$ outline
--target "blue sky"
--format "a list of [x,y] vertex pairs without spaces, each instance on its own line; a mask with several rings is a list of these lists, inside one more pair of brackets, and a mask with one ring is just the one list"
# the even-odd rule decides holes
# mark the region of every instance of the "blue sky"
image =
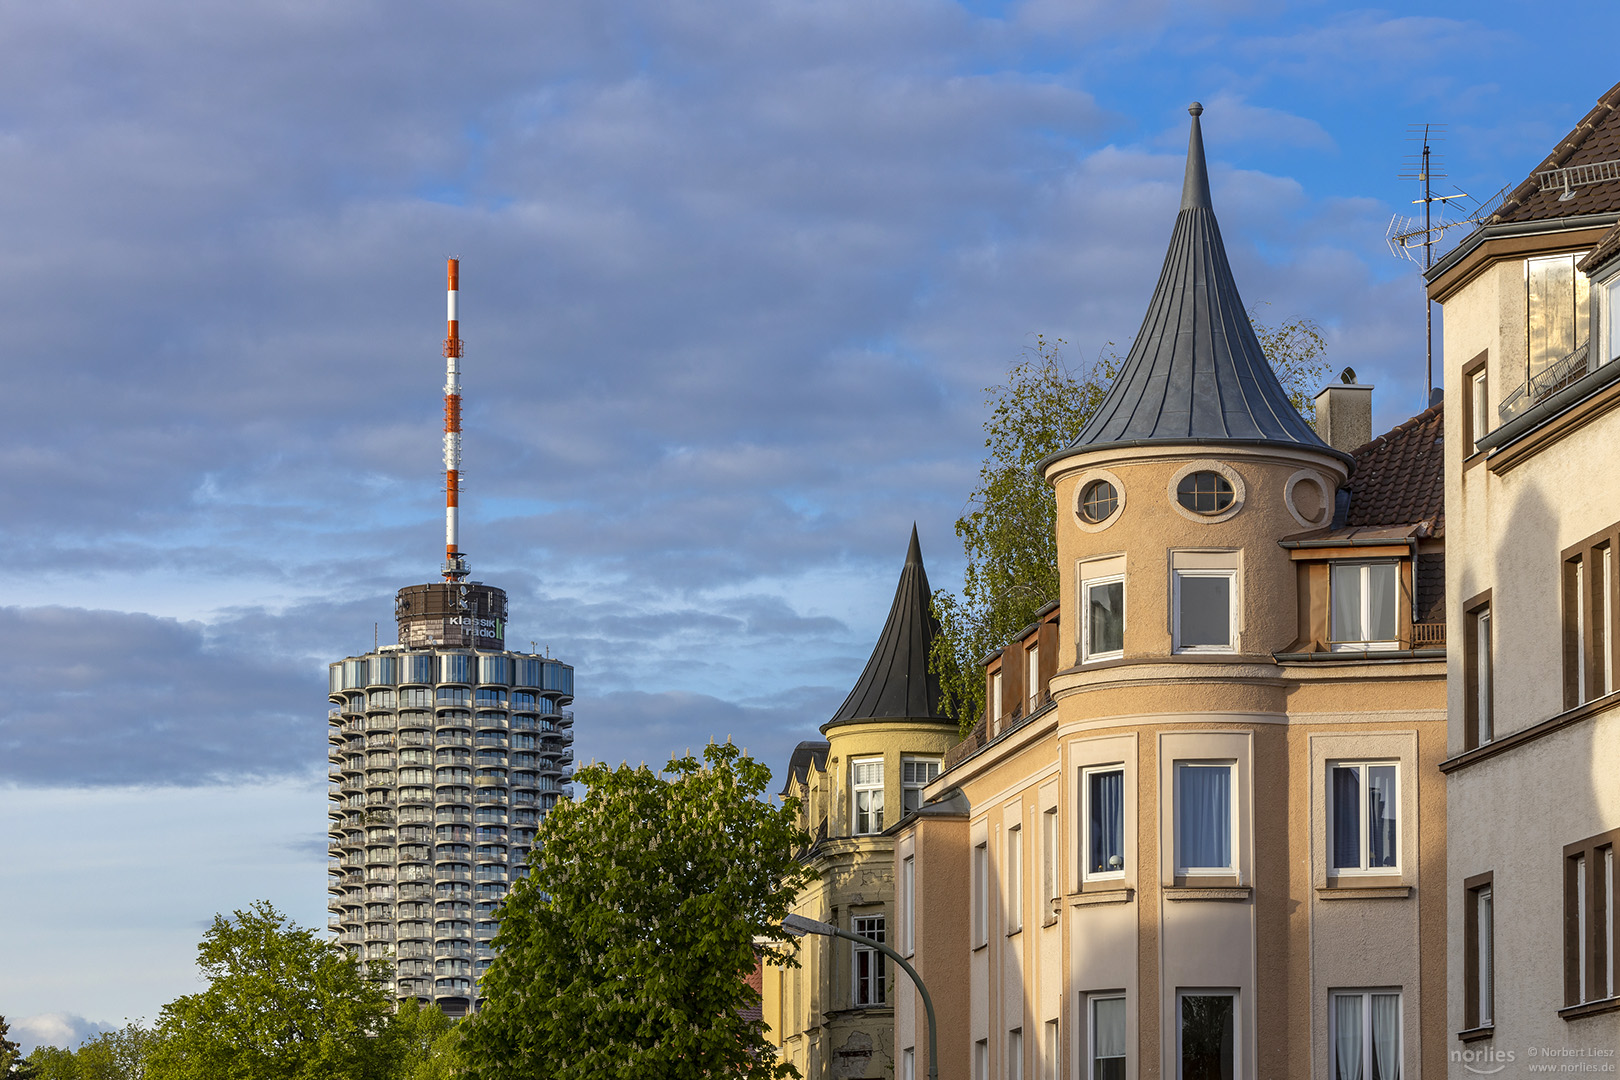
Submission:
[[934,584],[953,585],[962,565],[952,527],[978,472],[985,393],[1039,334],[1068,340],[1071,362],[1131,339],[1155,281],[1178,199],[1189,100],[1201,99],[1215,201],[1244,300],[1278,318],[1311,317],[1324,327],[1332,360],[1374,383],[1378,425],[1399,423],[1423,402],[1422,298],[1414,268],[1388,256],[1385,227],[1416,195],[1399,174],[1409,123],[1447,123],[1448,182],[1479,196],[1521,179],[1612,83],[1613,12],[1528,21],[1517,4],[1367,8],[1278,3],[622,2],[205,5],[134,0],[117,6],[11,5],[0,12],[9,61],[0,72],[0,311],[9,330],[0,413],[1,530],[0,654],[8,689],[0,729],[0,1009],[29,1040],[67,1041],[193,990],[192,948],[213,914],[266,897],[307,924],[324,920],[324,664],[387,638],[393,589],[432,578],[437,564],[443,257],[462,257],[467,479],[463,536],[476,576],[510,591],[512,642],[537,641],[577,666],[578,755],[654,761],[728,733],[775,766],[839,705],[880,628],[915,520]]

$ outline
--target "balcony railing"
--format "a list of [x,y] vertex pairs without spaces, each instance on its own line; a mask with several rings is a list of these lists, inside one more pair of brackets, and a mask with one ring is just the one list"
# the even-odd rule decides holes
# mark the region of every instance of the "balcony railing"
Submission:
[[1444,648],[1446,644],[1446,625],[1443,621],[1434,623],[1417,623],[1413,625],[1412,643],[1413,649],[1430,648]]
[[1500,423],[1506,423],[1530,406],[1578,380],[1590,371],[1590,341],[1582,343],[1573,351],[1535,374],[1501,403],[1498,410]]

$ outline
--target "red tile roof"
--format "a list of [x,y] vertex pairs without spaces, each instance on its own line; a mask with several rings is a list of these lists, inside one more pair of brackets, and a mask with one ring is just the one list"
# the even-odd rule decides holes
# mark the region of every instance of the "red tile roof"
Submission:
[[1375,526],[1424,525],[1423,534],[1436,537],[1444,535],[1444,468],[1442,406],[1435,405],[1352,452],[1357,464],[1349,483],[1351,497],[1344,525],[1350,529]]
[[1561,190],[1541,191],[1537,173],[1553,169],[1620,160],[1620,83],[1601,96],[1595,107],[1555,148],[1524,182],[1507,195],[1497,212],[1489,219],[1489,223],[1538,221],[1595,213],[1620,212],[1620,179],[1572,187],[1573,197],[1560,202]]

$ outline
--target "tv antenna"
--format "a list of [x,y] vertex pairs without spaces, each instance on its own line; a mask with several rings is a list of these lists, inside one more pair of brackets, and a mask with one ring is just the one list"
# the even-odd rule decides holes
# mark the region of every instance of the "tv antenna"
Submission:
[[[1422,195],[1412,203],[1424,206],[1421,222],[1416,215],[1394,214],[1386,231],[1386,241],[1393,255],[1418,264],[1417,249],[1423,250],[1421,264],[1425,271],[1432,267],[1436,246],[1447,240],[1447,233],[1465,225],[1469,231],[1495,212],[1508,189],[1504,187],[1482,203],[1454,186],[1451,194],[1435,194],[1434,181],[1447,179],[1444,164],[1433,144],[1445,140],[1448,125],[1427,123],[1408,125],[1406,140],[1421,143],[1421,151],[1405,155],[1398,179],[1416,181],[1422,184]],[[1425,409],[1432,405],[1434,393],[1432,345],[1432,308],[1425,288],[1426,382]],[[1444,211],[1453,200],[1467,200],[1473,206],[1466,214],[1436,221],[1434,204],[1439,203]]]

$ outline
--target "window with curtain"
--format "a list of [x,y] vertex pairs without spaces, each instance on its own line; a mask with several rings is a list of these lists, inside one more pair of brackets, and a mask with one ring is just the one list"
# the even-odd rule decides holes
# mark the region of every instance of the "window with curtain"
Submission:
[[1178,652],[1229,652],[1235,647],[1235,570],[1177,570],[1173,572],[1174,609],[1174,650]]
[[1336,650],[1395,649],[1398,645],[1396,616],[1399,568],[1396,562],[1340,563],[1330,565],[1331,643]]
[[1089,1080],[1126,1080],[1126,998],[1122,995],[1105,996],[1092,996],[1090,1000],[1090,1037],[1089,1041],[1091,1064]]
[[1565,1002],[1566,1007],[1615,997],[1617,986],[1617,945],[1615,940],[1616,872],[1613,847],[1620,842],[1620,830],[1615,830],[1565,846],[1565,914],[1564,918]]
[[1124,868],[1123,838],[1123,769],[1120,765],[1086,769],[1082,775],[1085,822],[1085,877],[1089,880],[1122,877]]
[[[886,956],[878,950],[858,943],[853,943],[853,1005],[858,1006],[871,1006],[886,1004]],[[886,931],[884,915],[853,917],[852,931],[857,935],[879,943],[885,942]]]
[[1056,918],[1061,891],[1059,871],[1058,846],[1058,812],[1055,806],[1044,811],[1041,816],[1042,830],[1043,902],[1046,906],[1044,920],[1050,922]]
[[856,835],[876,833],[883,831],[884,807],[884,764],[881,758],[851,761],[851,770],[854,826],[853,831]]
[[908,856],[902,861],[901,876],[902,953],[909,956],[914,952],[915,933],[914,924],[916,908],[915,903],[915,864],[913,856]]
[[1176,871],[1178,875],[1206,873],[1230,874],[1234,871],[1232,832],[1232,782],[1233,764],[1177,762],[1175,768]]
[[973,943],[975,948],[987,943],[989,922],[988,915],[989,899],[988,876],[988,843],[981,842],[973,848],[971,873],[973,894]]
[[1023,841],[1021,827],[1015,826],[1008,829],[1006,835],[1006,867],[1007,929],[1008,933],[1019,931],[1023,926],[1024,893],[1023,874]]
[[1235,1013],[1236,995],[1230,992],[1184,991],[1179,994],[1178,1036],[1181,1080],[1233,1080],[1236,1073]]
[[1330,1042],[1332,1062],[1332,1080],[1402,1080],[1401,997],[1400,992],[1351,990],[1330,992]]
[[1085,582],[1085,596],[1082,612],[1083,624],[1082,631],[1083,661],[1117,658],[1123,654],[1124,608],[1124,583],[1123,576]]
[[1007,1080],[1023,1080],[1024,1072],[1023,1030],[1019,1028],[1008,1031],[1007,1052]]
[[1336,873],[1367,871],[1386,873],[1398,870],[1399,818],[1398,764],[1391,762],[1355,762],[1329,765],[1329,827],[1331,838],[1331,866]]

